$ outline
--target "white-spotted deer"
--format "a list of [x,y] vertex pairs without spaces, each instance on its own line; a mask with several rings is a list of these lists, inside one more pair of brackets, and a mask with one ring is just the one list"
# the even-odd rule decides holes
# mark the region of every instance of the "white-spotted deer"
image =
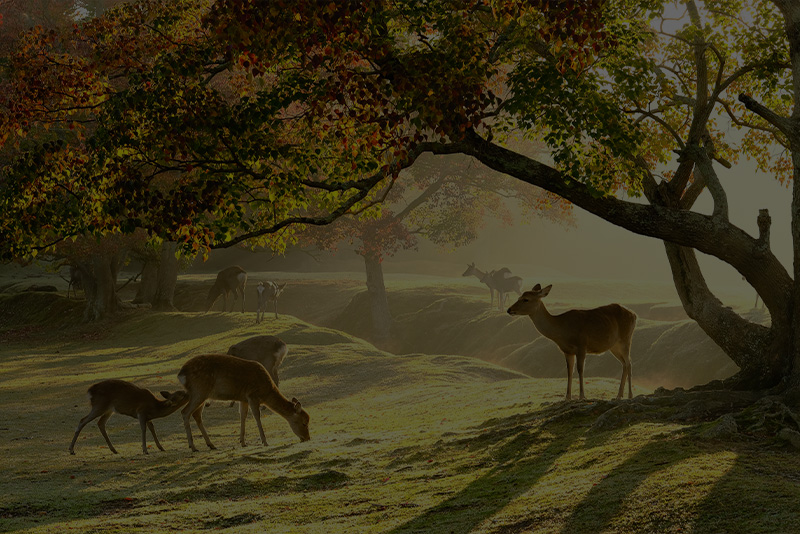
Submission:
[[281,364],[288,352],[288,346],[282,340],[275,336],[269,335],[262,335],[249,338],[230,347],[227,354],[233,356],[247,360],[254,361],[261,363],[270,375],[276,386],[279,386],[279,378],[278,371]]
[[158,439],[151,420],[169,415],[176,411],[189,401],[189,397],[186,391],[179,391],[172,393],[164,391],[160,392],[165,400],[160,400],[148,389],[141,388],[127,381],[111,379],[97,383],[89,387],[88,394],[91,405],[91,410],[79,423],[69,448],[70,454],[74,454],[74,447],[80,433],[84,426],[99,416],[100,418],[97,424],[111,452],[117,454],[116,450],[106,432],[105,425],[114,412],[132,417],[137,418],[141,428],[142,450],[144,454],[148,454],[146,443],[146,431],[148,427],[159,450],[164,450]]
[[276,320],[278,317],[277,307],[278,303],[278,298],[288,283],[278,284],[271,281],[266,282],[259,282],[257,288],[257,303],[258,301],[256,322],[260,323],[267,310],[267,305],[270,301],[273,303],[275,318]]
[[202,422],[202,413],[206,399],[230,400],[240,402],[240,444],[245,447],[245,422],[249,406],[256,421],[262,444],[267,445],[261,421],[259,406],[263,404],[286,419],[294,433],[303,441],[310,440],[309,425],[310,417],[296,398],[289,400],[281,394],[266,369],[259,362],[244,360],[230,355],[211,354],[194,357],[184,364],[178,374],[178,378],[188,392],[189,401],[182,411],[189,447],[196,452],[190,425],[189,418],[194,418],[208,447],[215,449]]
[[494,303],[494,293],[498,292],[498,308],[502,310],[506,300],[506,293],[513,291],[521,295],[522,278],[518,276],[513,276],[508,268],[504,267],[496,271],[484,272],[477,268],[474,263],[470,263],[462,276],[475,276],[490,289],[490,307]]
[[206,312],[210,311],[213,305],[220,295],[224,297],[223,306],[223,312],[227,311],[227,302],[229,293],[233,292],[233,301],[231,307],[232,312],[237,296],[241,296],[242,308],[242,313],[244,312],[245,300],[245,293],[244,289],[247,281],[247,274],[240,266],[231,266],[219,272],[213,285],[209,292],[206,303]]
[[588,310],[570,310],[558,315],[550,315],[541,299],[550,293],[552,285],[543,288],[537,283],[531,290],[524,292],[515,304],[508,309],[509,315],[528,315],[536,328],[542,335],[555,342],[566,357],[568,381],[566,399],[571,399],[571,385],[576,356],[580,387],[580,399],[584,399],[583,371],[586,354],[599,354],[608,350],[622,363],[623,371],[617,399],[622,398],[626,379],[628,383],[628,396],[632,399],[630,348],[637,317],[634,312],[618,304],[612,304]]

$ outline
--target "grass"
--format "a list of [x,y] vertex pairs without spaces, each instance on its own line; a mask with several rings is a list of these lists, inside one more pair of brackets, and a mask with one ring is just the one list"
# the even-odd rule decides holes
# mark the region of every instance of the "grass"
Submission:
[[[474,358],[448,355],[389,354],[343,332],[311,325],[288,315],[256,326],[250,313],[159,313],[136,309],[121,319],[90,327],[65,325],[49,332],[29,332],[0,343],[0,531],[27,533],[70,531],[93,533],[181,532],[392,533],[627,533],[650,532],[767,533],[800,531],[800,460],[796,452],[769,440],[718,441],[701,437],[706,424],[687,425],[649,420],[611,430],[592,430],[593,414],[564,416],[572,404],[562,402],[564,379],[534,379]],[[89,410],[85,392],[93,382],[112,377],[130,380],[156,391],[177,389],[176,371],[192,355],[223,350],[246,337],[265,333],[277,334],[291,346],[281,372],[281,391],[302,401],[311,416],[312,441],[299,443],[283,419],[273,414],[263,416],[269,447],[259,445],[253,419],[248,419],[248,448],[238,446],[238,415],[227,403],[215,402],[205,410],[205,421],[218,450],[190,453],[179,414],[154,421],[166,451],[158,451],[150,439],[150,455],[141,455],[137,421],[117,414],[108,423],[109,434],[120,454],[110,454],[94,422],[83,429],[73,457],[66,452],[77,422]],[[588,378],[589,406],[616,393],[617,379]]]

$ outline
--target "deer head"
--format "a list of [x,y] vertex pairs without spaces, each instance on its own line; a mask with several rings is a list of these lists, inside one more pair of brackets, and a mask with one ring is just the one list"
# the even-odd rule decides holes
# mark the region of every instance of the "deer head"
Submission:
[[531,290],[523,293],[518,299],[507,311],[508,314],[513,315],[530,315],[536,311],[541,305],[541,299],[549,294],[549,293],[553,285],[549,285],[543,288],[537,283]]
[[311,439],[309,429],[309,425],[310,417],[307,412],[303,409],[300,402],[295,397],[291,401],[294,407],[294,414],[286,418],[293,432],[299,437],[301,441],[308,441]]

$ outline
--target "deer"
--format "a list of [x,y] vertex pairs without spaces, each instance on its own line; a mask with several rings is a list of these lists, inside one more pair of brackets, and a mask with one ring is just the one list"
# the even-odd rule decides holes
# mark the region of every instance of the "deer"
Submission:
[[275,319],[278,319],[277,304],[278,306],[278,298],[288,283],[278,284],[271,281],[259,282],[257,289],[257,312],[256,323],[260,323],[267,308],[267,302],[273,302]]
[[267,444],[261,421],[259,406],[263,404],[286,419],[292,430],[302,442],[310,440],[309,423],[310,417],[296,398],[289,400],[280,392],[264,366],[257,362],[246,360],[229,355],[215,354],[207,354],[193,357],[183,365],[178,374],[178,378],[188,393],[189,399],[182,412],[189,447],[194,452],[198,451],[194,444],[189,418],[193,417],[204,438],[206,444],[211,450],[216,449],[209,437],[202,420],[202,412],[207,399],[239,401],[240,405],[240,434],[239,441],[242,447],[246,447],[245,434],[245,425],[247,413],[249,407],[256,422],[263,447]]
[[266,369],[276,386],[279,386],[279,379],[278,370],[281,364],[288,352],[288,347],[282,340],[275,336],[269,335],[262,335],[249,338],[230,347],[226,354],[247,360],[259,362]]
[[461,276],[475,276],[483,283],[489,287],[490,293],[490,306],[493,306],[495,290],[498,294],[498,309],[502,309],[505,304],[506,298],[506,293],[513,291],[519,296],[522,292],[522,278],[518,276],[508,276],[512,274],[508,268],[504,267],[496,271],[484,272],[477,268],[474,263],[467,264],[467,269]]
[[626,380],[628,384],[628,398],[632,398],[630,349],[637,318],[634,312],[618,304],[611,304],[592,309],[580,310],[573,309],[558,315],[550,315],[542,300],[551,292],[552,284],[543,288],[538,283],[529,291],[524,292],[508,310],[509,315],[528,315],[540,334],[555,342],[566,358],[568,382],[566,396],[566,400],[570,400],[574,364],[577,358],[580,392],[580,399],[585,399],[583,377],[584,365],[586,354],[599,354],[608,350],[622,363],[623,369],[621,381],[616,399],[622,399]]
[[241,296],[242,308],[242,313],[244,313],[245,299],[245,294],[244,290],[247,279],[247,274],[240,266],[231,266],[219,272],[213,285],[208,294],[206,305],[206,312],[210,311],[213,305],[220,295],[224,297],[223,306],[223,312],[227,311],[227,306],[228,294],[233,292],[233,300],[231,310],[232,312],[237,296]]
[[164,450],[157,437],[152,420],[170,415],[188,402],[189,396],[186,391],[179,391],[172,393],[165,391],[159,393],[165,398],[161,401],[149,390],[123,380],[111,379],[96,383],[88,388],[88,395],[91,406],[90,412],[80,420],[69,448],[70,454],[75,455],[74,447],[80,433],[86,424],[99,417],[97,424],[111,452],[118,454],[106,432],[105,425],[114,412],[136,418],[140,422],[142,450],[144,454],[148,454],[146,442],[146,429],[149,428],[157,447],[162,451]]

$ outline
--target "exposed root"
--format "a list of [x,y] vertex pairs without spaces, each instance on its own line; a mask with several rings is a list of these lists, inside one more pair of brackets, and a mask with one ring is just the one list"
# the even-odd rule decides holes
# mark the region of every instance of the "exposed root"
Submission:
[[589,425],[592,432],[610,430],[645,421],[652,421],[697,424],[699,437],[710,439],[766,439],[777,438],[800,449],[800,389],[787,390],[778,395],[771,395],[763,391],[742,391],[699,389],[687,391],[680,388],[669,391],[660,387],[653,395],[635,397],[631,400],[609,400],[556,403],[545,409],[545,425],[564,421],[577,417],[594,417]]

